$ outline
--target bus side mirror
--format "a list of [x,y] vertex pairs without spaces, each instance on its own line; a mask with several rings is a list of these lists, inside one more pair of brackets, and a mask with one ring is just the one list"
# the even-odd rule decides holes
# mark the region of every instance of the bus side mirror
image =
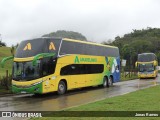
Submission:
[[136,62],[135,65],[136,68],[138,66],[138,62]]
[[5,62],[14,58],[14,56],[10,56],[8,57],[3,58],[1,62],[0,63],[1,67],[3,68],[5,63],[7,63]]
[[42,54],[38,54],[34,57],[32,62],[33,66],[37,65],[37,60],[41,58],[52,57],[56,54],[54,53],[40,53]]
[[157,61],[155,61],[153,62],[154,66],[157,66]]

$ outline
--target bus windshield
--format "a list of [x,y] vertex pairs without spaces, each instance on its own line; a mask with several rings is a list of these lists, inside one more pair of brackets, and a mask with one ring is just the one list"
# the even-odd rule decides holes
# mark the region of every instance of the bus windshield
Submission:
[[34,66],[32,65],[32,61],[28,61],[30,62],[14,62],[13,67],[13,79],[19,81],[19,80],[26,81],[39,78],[40,76],[40,61],[38,61],[38,64]]
[[149,63],[151,64],[140,64],[139,67],[139,71],[142,72],[150,72],[154,71],[154,68],[153,63]]
[[40,60],[37,60],[37,63],[34,67],[32,61],[22,62],[14,62],[13,65],[13,79],[17,81],[28,81],[40,78],[41,77],[48,76],[46,75],[54,74],[56,65],[57,58],[44,58]]

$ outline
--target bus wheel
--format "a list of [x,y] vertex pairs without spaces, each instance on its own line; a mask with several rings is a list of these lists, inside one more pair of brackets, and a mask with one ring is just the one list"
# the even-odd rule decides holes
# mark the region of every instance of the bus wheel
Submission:
[[60,81],[58,85],[58,91],[57,91],[59,95],[61,95],[65,93],[66,91],[66,85],[64,81]]
[[107,87],[107,78],[105,76],[103,79],[103,87]]
[[107,87],[113,86],[113,78],[111,77],[110,76],[107,82]]

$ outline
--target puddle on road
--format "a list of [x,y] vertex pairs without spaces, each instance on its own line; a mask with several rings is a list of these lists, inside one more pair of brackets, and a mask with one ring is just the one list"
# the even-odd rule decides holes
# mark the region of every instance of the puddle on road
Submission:
[[129,87],[134,87],[140,89],[152,86],[155,86],[160,84],[160,80],[159,82],[158,78],[154,79],[140,79],[136,81],[138,82],[128,86]]

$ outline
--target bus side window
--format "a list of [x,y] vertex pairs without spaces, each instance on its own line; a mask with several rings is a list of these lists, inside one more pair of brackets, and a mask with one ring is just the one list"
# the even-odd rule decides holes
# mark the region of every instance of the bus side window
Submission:
[[72,64],[73,65],[68,65],[63,67],[60,72],[60,75],[75,75],[78,71],[77,66]]
[[69,74],[71,70],[70,71],[71,67],[69,66],[65,66],[61,68],[60,75],[69,75]]
[[88,64],[84,65],[86,66],[86,74],[91,74],[102,73],[104,70],[104,65],[102,64]]
[[54,73],[56,65],[56,61],[54,58],[54,60],[51,58],[44,58],[42,61],[42,76],[44,76],[49,75]]
[[71,64],[73,65],[68,65],[63,67],[60,72],[60,75],[72,75],[87,74],[93,74],[102,73],[104,70],[104,65],[102,64]]
[[85,68],[83,64],[72,64],[70,65],[65,66],[61,69],[60,74],[61,75],[72,75],[85,74]]

